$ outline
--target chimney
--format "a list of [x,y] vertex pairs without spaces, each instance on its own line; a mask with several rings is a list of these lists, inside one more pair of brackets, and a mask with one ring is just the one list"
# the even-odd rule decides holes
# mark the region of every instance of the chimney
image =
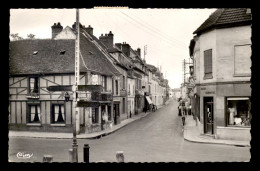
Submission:
[[57,24],[55,22],[54,25],[50,28],[52,28],[52,39],[54,39],[58,33],[59,34],[63,29],[63,25],[62,27],[59,21]]
[[93,29],[90,24],[86,29],[85,27],[86,32],[91,35],[93,35]]
[[136,51],[139,56],[140,58],[141,56],[141,49],[139,48],[138,47]]
[[[75,30],[76,30],[76,22],[74,22],[73,26],[72,24],[72,29]],[[80,24],[82,23],[79,23],[79,27],[82,28],[84,27]]]
[[113,42],[114,44],[113,39],[113,35],[111,31],[110,30],[109,34],[105,34],[103,37],[103,33],[99,38],[99,40],[108,48],[113,48]]
[[115,43],[115,46],[121,50],[122,50],[122,44],[120,43]]
[[129,57],[130,57],[130,45],[128,44],[125,43],[127,42],[123,42],[122,47],[121,45],[122,49],[121,49],[124,54]]

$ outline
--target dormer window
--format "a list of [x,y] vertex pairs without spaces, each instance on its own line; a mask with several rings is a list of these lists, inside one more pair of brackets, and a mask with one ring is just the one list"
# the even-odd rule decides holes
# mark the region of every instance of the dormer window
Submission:
[[60,53],[60,55],[64,55],[66,51],[65,50],[61,50]]
[[246,14],[251,14],[251,9],[249,8],[246,9]]

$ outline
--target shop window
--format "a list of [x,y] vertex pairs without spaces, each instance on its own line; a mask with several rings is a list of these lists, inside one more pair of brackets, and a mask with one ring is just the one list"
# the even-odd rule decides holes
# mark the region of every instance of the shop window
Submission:
[[52,124],[65,123],[65,115],[64,108],[64,104],[52,104],[52,108],[51,121]]
[[28,104],[28,111],[27,116],[28,114],[28,118],[27,122],[30,123],[41,123],[41,117],[40,104]]
[[204,79],[206,79],[213,78],[212,73],[212,49],[210,49],[205,51],[204,52]]
[[98,123],[98,108],[96,108],[92,107],[92,123]]
[[246,97],[242,97],[244,98],[227,98],[227,125],[230,126],[251,126],[250,121],[251,123],[251,115],[250,111],[251,107],[250,99]]

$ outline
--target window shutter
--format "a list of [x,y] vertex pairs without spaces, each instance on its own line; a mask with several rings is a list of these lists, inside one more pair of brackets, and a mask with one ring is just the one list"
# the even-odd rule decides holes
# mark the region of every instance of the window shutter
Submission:
[[209,50],[204,51],[204,73],[207,74],[212,73],[212,50],[211,49]]

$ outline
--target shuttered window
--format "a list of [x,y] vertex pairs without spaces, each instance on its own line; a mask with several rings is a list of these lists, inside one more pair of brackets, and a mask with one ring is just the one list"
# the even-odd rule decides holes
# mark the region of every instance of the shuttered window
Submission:
[[204,52],[204,78],[212,78],[212,49],[210,49],[205,51]]

